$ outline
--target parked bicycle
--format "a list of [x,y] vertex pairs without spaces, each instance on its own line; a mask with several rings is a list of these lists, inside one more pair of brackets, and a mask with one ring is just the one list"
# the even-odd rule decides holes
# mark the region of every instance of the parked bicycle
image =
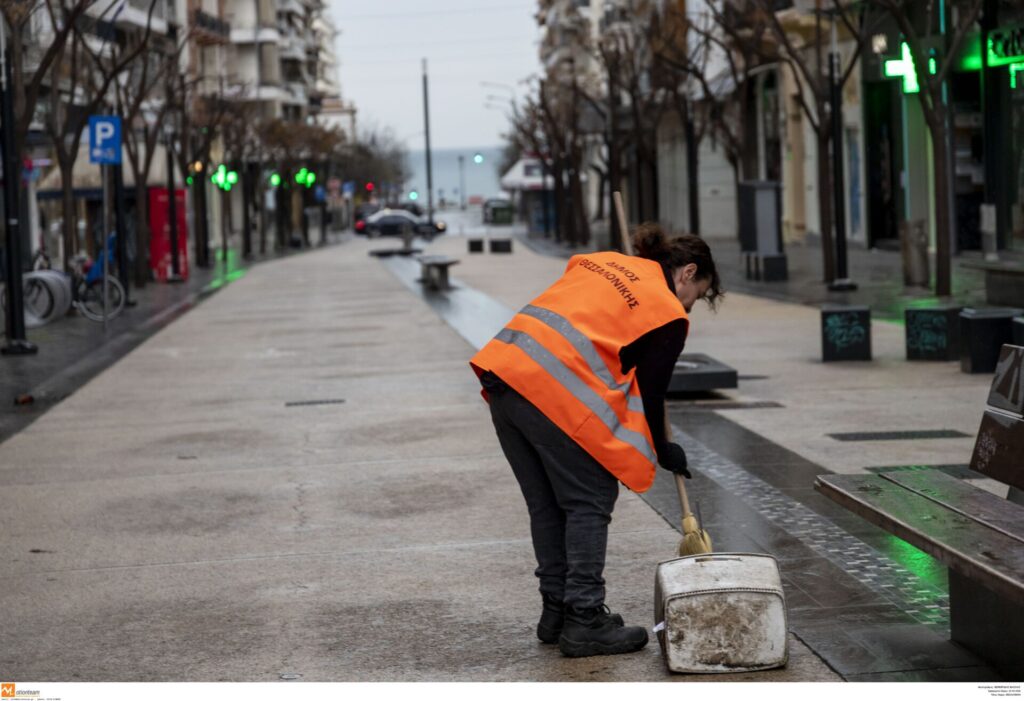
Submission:
[[111,272],[107,272],[107,300],[104,306],[104,286],[103,271],[108,265],[110,270],[116,268],[116,233],[111,233],[107,238],[104,255],[91,262],[84,256],[77,256],[73,259],[71,272],[73,297],[72,303],[85,317],[95,321],[104,321],[104,311],[107,320],[113,319],[123,311],[126,297],[123,285]]

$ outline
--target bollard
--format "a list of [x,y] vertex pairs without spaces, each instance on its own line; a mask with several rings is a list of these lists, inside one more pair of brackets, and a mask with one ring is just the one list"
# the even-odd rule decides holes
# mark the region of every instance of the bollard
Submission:
[[484,253],[484,240],[481,238],[469,238],[468,241],[468,253]]
[[866,306],[825,305],[821,309],[822,345],[823,362],[842,361],[872,361],[871,341],[870,308]]
[[909,308],[905,310],[905,340],[907,360],[944,361],[954,361],[960,358],[960,329],[959,314],[962,307],[955,305],[942,305],[928,308]]
[[1013,340],[1013,318],[1024,314],[1024,310],[1013,308],[995,308],[966,308],[959,314],[961,343],[960,355],[961,371],[968,374],[991,373],[995,371],[1001,347]]
[[489,239],[490,253],[499,253],[508,254],[512,253],[512,240],[510,239],[501,238],[501,239]]

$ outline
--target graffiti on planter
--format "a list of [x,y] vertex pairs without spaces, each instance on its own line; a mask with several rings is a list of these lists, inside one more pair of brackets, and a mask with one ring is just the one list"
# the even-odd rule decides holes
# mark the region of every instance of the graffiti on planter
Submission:
[[947,317],[943,314],[928,314],[918,313],[909,315],[906,330],[908,347],[912,350],[924,354],[940,354],[946,351],[948,339]]
[[838,351],[864,342],[868,334],[858,314],[852,313],[837,313],[828,315],[825,321],[825,337],[828,343]]

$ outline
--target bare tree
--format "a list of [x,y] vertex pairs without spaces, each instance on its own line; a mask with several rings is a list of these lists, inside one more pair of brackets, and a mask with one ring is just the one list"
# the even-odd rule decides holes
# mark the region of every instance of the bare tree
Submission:
[[946,296],[952,293],[951,274],[952,239],[955,219],[955,194],[952,189],[951,108],[942,97],[955,62],[950,58],[958,55],[969,32],[978,20],[983,4],[983,0],[952,0],[945,6],[950,15],[946,20],[945,48],[943,53],[947,60],[940,61],[934,73],[930,69],[933,58],[928,47],[933,45],[933,36],[941,23],[938,13],[943,5],[932,2],[924,2],[924,29],[914,21],[916,13],[911,10],[920,7],[921,3],[912,3],[905,0],[873,0],[873,4],[881,8],[893,18],[907,42],[915,68],[919,90],[917,94],[931,138],[932,156],[935,178],[934,214],[936,227],[936,295]]
[[[785,26],[771,0],[744,0],[747,15],[765,26],[773,40],[773,46],[762,52],[762,58],[777,59],[794,73],[797,101],[815,135],[817,144],[818,198],[825,282],[835,280],[833,185],[830,149],[833,131],[832,120],[843,116],[831,114],[829,97],[831,89],[828,65],[825,53],[829,29],[834,31],[854,45],[843,63],[841,58],[836,77],[840,91],[854,72],[863,47],[874,24],[866,14],[863,5],[855,5],[847,0],[816,0],[813,37],[806,41]],[[744,41],[737,31],[736,12],[725,12],[710,5],[718,23],[730,37]]]
[[[50,103],[44,126],[52,141],[62,180],[62,205],[64,248],[63,266],[70,269],[70,259],[76,247],[76,233],[73,188],[73,170],[88,119],[108,99],[110,86],[146,48],[149,42],[156,0],[151,0],[145,28],[140,35],[129,35],[123,44],[113,41],[114,28],[111,24],[86,22],[80,17],[75,21],[81,26],[72,31],[70,39],[57,53],[57,60],[51,66]],[[51,21],[56,27],[62,20],[61,11],[48,3]],[[63,91],[67,100],[61,100]],[[59,90],[63,82],[65,91]]]
[[[13,80],[12,87],[14,119],[14,161],[19,163],[23,160],[27,135],[34,118],[41,93],[55,62],[59,62],[64,48],[78,21],[94,0],[61,0],[60,4],[51,0],[0,0],[0,12],[10,30],[9,53]],[[39,12],[45,6],[48,17],[59,19],[51,22],[52,32],[45,37],[50,43],[43,45],[39,42],[32,44],[29,35],[29,25],[33,15]],[[25,70],[26,49],[29,45],[38,55],[34,70],[30,73]]]
[[115,104],[124,122],[124,138],[125,148],[132,171],[136,196],[136,256],[134,276],[136,286],[144,286],[149,279],[150,271],[148,256],[151,234],[149,227],[148,181],[158,142],[168,115],[181,109],[162,88],[172,84],[176,77],[177,58],[184,44],[171,44],[169,40],[164,50],[147,51],[139,56],[120,79],[115,82]]

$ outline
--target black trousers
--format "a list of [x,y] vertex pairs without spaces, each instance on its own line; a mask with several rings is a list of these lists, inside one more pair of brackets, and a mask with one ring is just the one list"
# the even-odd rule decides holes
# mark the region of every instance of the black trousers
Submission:
[[489,393],[491,415],[501,446],[519,483],[529,511],[532,540],[538,565],[536,571],[540,592],[579,609],[603,605],[605,594],[603,571],[605,564],[608,526],[619,489],[617,479],[527,400],[506,385]]

